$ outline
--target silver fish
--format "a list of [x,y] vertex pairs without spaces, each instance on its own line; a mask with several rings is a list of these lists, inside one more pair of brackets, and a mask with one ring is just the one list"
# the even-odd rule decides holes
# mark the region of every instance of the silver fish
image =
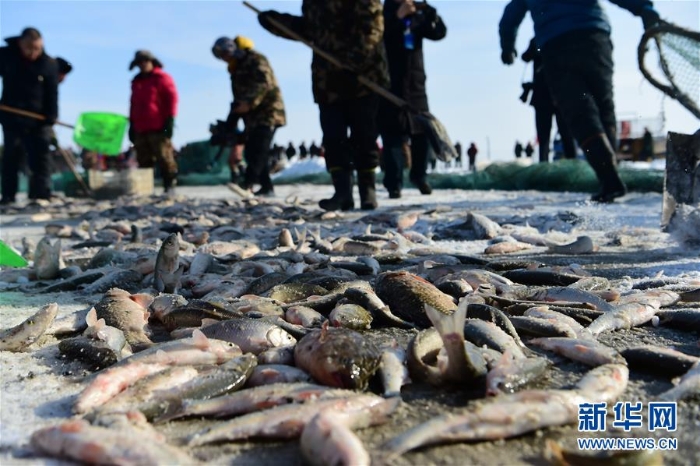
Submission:
[[38,340],[47,330],[51,325],[55,318],[58,311],[58,306],[55,302],[42,307],[39,311],[18,325],[12,328],[0,331],[0,351],[8,351],[15,352],[23,350]]
[[548,251],[555,254],[576,255],[593,253],[599,249],[593,242],[593,240],[588,236],[580,236],[573,242],[568,244],[562,245],[550,244],[548,247]]
[[683,375],[677,385],[671,389],[658,395],[656,398],[662,401],[677,401],[688,398],[697,397],[700,393],[700,360],[693,365],[685,375]]
[[594,337],[605,331],[621,329],[628,329],[648,322],[655,316],[659,309],[658,302],[648,303],[634,303],[623,304],[619,305],[613,312],[606,312],[590,324],[587,329]]
[[398,344],[395,339],[389,344],[380,347],[382,353],[379,371],[382,381],[382,385],[384,389],[383,396],[386,397],[400,396],[401,387],[411,382],[406,363],[406,353]]
[[38,280],[50,280],[58,277],[59,270],[66,266],[63,262],[62,255],[61,241],[59,238],[52,246],[50,238],[47,236],[42,238],[38,244],[34,256],[34,272]]
[[184,268],[184,264],[180,264],[179,255],[179,239],[177,234],[171,233],[163,242],[157,256],[154,274],[154,286],[159,292],[176,293],[179,286],[180,279]]
[[247,382],[247,387],[253,387],[281,383],[312,382],[311,376],[303,370],[287,365],[269,364],[257,366],[253,371]]
[[591,366],[597,366],[605,364],[622,363],[624,360],[620,354],[614,349],[607,346],[593,339],[581,339],[554,337],[548,338],[538,338],[530,340],[529,343],[547,350],[555,352],[564,356],[572,360],[578,361]]
[[278,326],[261,319],[238,318],[204,325],[201,329],[202,333],[207,336],[213,338],[231,342],[239,346],[244,353],[249,352],[257,354],[272,348],[294,345],[297,341],[293,336]]

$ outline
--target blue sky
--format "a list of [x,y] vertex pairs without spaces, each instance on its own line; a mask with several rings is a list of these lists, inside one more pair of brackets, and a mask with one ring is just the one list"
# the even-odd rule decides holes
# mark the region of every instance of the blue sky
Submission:
[[[128,115],[131,73],[127,67],[137,49],[149,49],[165,64],[165,68],[175,79],[180,97],[174,140],[176,146],[208,138],[208,124],[226,117],[232,97],[229,77],[224,64],[211,56],[211,46],[217,37],[243,35],[252,38],[257,49],[269,57],[281,86],[288,114],[289,125],[277,131],[276,143],[321,141],[317,107],[312,100],[310,74],[311,53],[304,45],[272,36],[259,26],[254,14],[237,1],[59,1],[0,0],[0,34],[3,38],[18,34],[24,27],[33,26],[42,31],[48,54],[67,58],[75,68],[60,88],[60,120],[73,124],[80,112],[104,110]],[[490,153],[491,160],[510,160],[515,140],[535,140],[534,110],[518,100],[523,74],[528,81],[533,71],[519,60],[511,67],[501,65],[497,26],[506,1],[433,0],[433,4],[444,18],[448,28],[447,38],[439,42],[427,42],[425,50],[429,97],[432,112],[445,124],[453,139],[466,144],[475,141],[484,159]],[[648,84],[637,68],[636,49],[643,30],[641,20],[610,2],[602,0],[613,26],[613,42],[615,46],[615,97],[618,116],[629,118],[656,117],[664,108],[667,130],[690,133],[698,129],[698,123],[691,113]],[[696,0],[655,1],[656,8],[664,19],[692,29],[700,29],[700,2]],[[302,1],[257,1],[252,2],[261,8],[299,14]],[[528,16],[520,29],[517,49],[522,53],[532,36],[532,24]],[[72,131],[60,128],[57,133],[63,145],[70,144]]]

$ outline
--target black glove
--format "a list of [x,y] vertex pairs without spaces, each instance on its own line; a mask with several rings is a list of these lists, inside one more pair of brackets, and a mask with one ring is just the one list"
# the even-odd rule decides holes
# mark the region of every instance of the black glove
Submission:
[[175,118],[171,117],[166,120],[166,121],[165,125],[163,129],[163,134],[164,134],[166,138],[172,138],[174,126],[174,119]]
[[661,20],[659,14],[656,10],[649,6],[644,8],[641,12],[640,15],[642,19],[645,30],[649,29],[659,24]]
[[509,65],[513,64],[515,59],[517,56],[517,52],[513,51],[502,51],[501,55],[501,59],[504,64]]
[[300,36],[303,36],[303,26],[301,18],[293,15],[285,14],[280,13],[274,10],[267,10],[269,11],[261,12],[258,16],[258,20],[261,26],[271,33],[280,37],[288,39],[295,40],[295,38],[288,35],[273,25],[272,22],[280,23],[293,32]]
[[230,111],[228,116],[226,120],[226,124],[225,125],[227,132],[236,132],[240,115],[234,112],[234,105],[232,102]]

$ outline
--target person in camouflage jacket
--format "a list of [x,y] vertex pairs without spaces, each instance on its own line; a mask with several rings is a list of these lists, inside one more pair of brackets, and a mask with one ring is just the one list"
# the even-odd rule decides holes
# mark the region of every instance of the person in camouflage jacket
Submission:
[[273,23],[281,23],[302,38],[312,42],[318,47],[352,68],[354,72],[339,68],[315,53],[312,64],[312,79],[314,99],[319,108],[327,170],[331,173],[335,191],[332,198],[323,200],[318,204],[324,210],[349,210],[355,207],[352,195],[352,170],[356,170],[362,209],[373,209],[377,207],[375,184],[375,175],[379,162],[377,113],[380,98],[358,82],[357,75],[361,75],[384,87],[388,87],[389,79],[383,40],[384,29],[383,8],[380,0],[326,0],[322,2],[309,0],[304,0],[302,4],[302,16],[297,16],[271,11],[262,12],[259,17],[260,24],[274,34],[284,38],[294,39],[276,28]]
[[253,185],[260,184],[260,189],[254,193],[258,195],[272,195],[274,190],[269,171],[269,155],[275,131],[286,124],[286,114],[281,92],[273,71],[266,57],[253,49],[253,42],[249,39],[239,36],[234,39],[223,37],[218,39],[211,50],[215,57],[224,61],[228,64],[234,99],[226,124],[232,132],[236,130],[239,119],[243,120],[245,127],[245,155],[247,166],[244,179],[240,186],[245,189],[252,189]]

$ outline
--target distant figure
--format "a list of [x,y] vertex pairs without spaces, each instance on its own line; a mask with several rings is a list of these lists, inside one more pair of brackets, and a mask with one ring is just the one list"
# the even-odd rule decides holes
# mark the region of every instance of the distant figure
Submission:
[[653,137],[651,133],[647,127],[645,127],[643,137],[642,143],[641,158],[642,160],[649,161],[653,160],[654,156]]
[[[598,0],[511,0],[506,6],[499,24],[501,59],[504,64],[511,65],[517,55],[515,45],[519,26],[529,11],[533,21],[537,46],[541,49],[543,67],[552,96],[598,179],[601,190],[590,199],[594,202],[609,203],[626,194],[626,187],[620,178],[616,168],[617,127],[613,94],[613,45],[611,39],[611,27],[603,8]],[[641,19],[646,30],[659,23],[660,17],[651,0],[612,0]]]
[[532,144],[529,142],[528,142],[524,150],[525,154],[527,158],[532,158],[534,152],[534,148]]
[[467,153],[469,160],[469,167],[470,171],[474,172],[476,171],[475,162],[478,151],[478,150],[474,142],[472,142],[469,147],[467,151]]
[[526,103],[528,92],[532,90],[532,96],[529,103],[535,109],[535,120],[539,149],[539,163],[545,163],[549,161],[549,144],[552,127],[552,118],[556,118],[557,125],[566,158],[572,159],[576,158],[576,151],[574,139],[559,110],[553,101],[547,81],[543,70],[541,53],[538,49],[534,37],[528,48],[522,55],[522,60],[526,62],[533,61],[533,83],[523,83],[524,92],[520,99]]
[[310,146],[309,149],[309,154],[311,158],[320,156],[320,149],[315,143],[315,141],[312,141]]
[[178,96],[174,81],[171,76],[162,70],[163,64],[148,50],[138,50],[129,66],[129,71],[138,66],[140,72],[133,78],[131,86],[132,92],[131,97],[129,139],[134,145],[139,167],[144,168],[152,168],[158,163],[163,181],[163,186],[166,193],[170,193],[175,188],[178,168],[174,155],[171,140],[173,133],[175,116],[177,112]]
[[308,155],[308,150],[303,141],[302,142],[299,146],[299,154],[301,160],[306,159]]
[[22,167],[25,153],[30,173],[28,197],[33,200],[51,198],[51,158],[49,146],[52,134],[52,127],[58,117],[58,69],[56,61],[45,53],[43,40],[39,31],[33,28],[25,28],[19,37],[6,38],[7,45],[0,49],[0,76],[3,84],[1,104],[36,113],[46,116],[43,121],[5,112],[0,112],[0,122],[3,128],[4,154],[2,158],[2,197],[0,204],[5,205],[14,204],[19,185],[19,174]]
[[518,141],[516,141],[515,150],[514,148],[515,158],[518,159],[522,157],[523,148],[522,144]]
[[456,142],[454,146],[457,155],[455,159],[455,167],[462,167],[462,146],[460,142]]
[[296,149],[292,142],[288,142],[290,143],[286,149],[285,153],[288,160],[291,160],[297,153]]

